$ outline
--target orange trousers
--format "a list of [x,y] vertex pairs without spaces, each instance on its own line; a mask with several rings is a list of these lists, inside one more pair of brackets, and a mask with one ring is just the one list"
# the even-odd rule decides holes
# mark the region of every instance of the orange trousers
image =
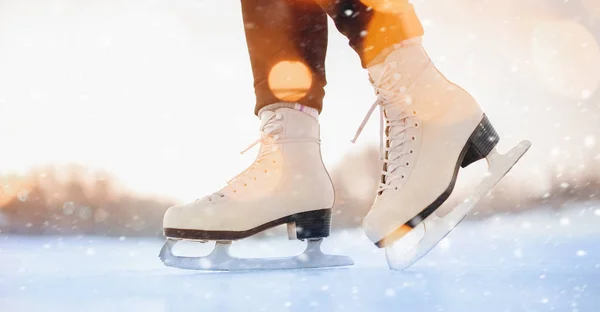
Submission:
[[415,13],[412,5],[406,0],[242,0],[242,10],[247,44],[253,71],[256,97],[255,114],[264,106],[278,102],[295,102],[321,110],[326,79],[324,62],[327,48],[328,32],[327,17],[332,18],[338,30],[348,38],[350,46],[357,52],[364,68],[381,52],[392,45],[407,39],[423,35],[423,29]]

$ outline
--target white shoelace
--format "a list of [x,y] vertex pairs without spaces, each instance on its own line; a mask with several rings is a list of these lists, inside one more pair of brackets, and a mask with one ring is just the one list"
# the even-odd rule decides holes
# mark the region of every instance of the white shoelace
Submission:
[[395,66],[390,63],[385,65],[381,80],[377,82],[372,83],[378,97],[367,113],[356,133],[352,142],[355,143],[375,109],[379,105],[380,115],[380,138],[379,155],[384,164],[382,172],[383,180],[379,183],[378,194],[388,189],[396,188],[392,184],[393,180],[402,179],[406,176],[401,168],[408,167],[411,163],[400,161],[404,155],[412,154],[414,150],[404,150],[405,143],[413,141],[415,137],[408,137],[405,132],[408,128],[419,127],[418,123],[407,125],[406,119],[417,115],[417,111],[409,111],[407,106],[412,105],[412,99],[405,93],[410,89],[399,85],[399,74],[397,73],[390,75]]
[[[274,114],[269,117],[261,127],[261,137],[255,141],[242,151],[239,154],[243,154],[260,143],[262,147],[258,156],[251,166],[234,177],[227,182],[227,186],[244,176],[255,168],[260,162],[260,161],[278,150],[277,146],[273,143],[280,138],[278,134],[282,129],[281,123],[277,123],[282,119],[282,114]],[[221,190],[204,197],[207,201],[212,201],[214,197],[225,197],[225,194]]]
[[[261,143],[261,149],[258,156],[251,166],[228,181],[226,187],[239,180],[240,183],[247,184],[240,179],[245,176],[254,169],[260,162],[271,154],[279,151],[277,144],[292,142],[312,142],[320,144],[320,140],[313,138],[281,138],[279,134],[283,128],[280,122],[283,118],[283,114],[275,113],[266,119],[260,130],[261,134],[260,138],[255,141],[242,151],[239,154],[243,154],[257,145]],[[212,202],[213,197],[225,197],[225,194],[221,190],[205,197],[205,198]],[[256,180],[257,178],[253,176],[252,180]]]

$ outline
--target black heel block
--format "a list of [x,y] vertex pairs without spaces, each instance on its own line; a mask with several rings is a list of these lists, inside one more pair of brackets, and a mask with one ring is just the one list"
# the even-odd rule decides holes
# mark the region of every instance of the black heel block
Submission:
[[488,156],[489,154],[499,141],[499,137],[486,115],[484,113],[482,120],[471,135],[468,141],[468,148],[462,161],[461,167],[464,168],[473,163]]
[[298,240],[328,237],[330,233],[331,219],[331,209],[318,210],[305,212],[296,214],[292,217],[295,223],[296,237]]

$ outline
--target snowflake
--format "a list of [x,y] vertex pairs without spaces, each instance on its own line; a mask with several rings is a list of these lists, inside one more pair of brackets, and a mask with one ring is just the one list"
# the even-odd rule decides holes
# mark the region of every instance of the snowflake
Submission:
[[27,200],[29,196],[29,191],[24,189],[21,189],[17,194],[17,198],[22,202],[28,201]]
[[523,256],[522,250],[520,249],[515,249],[514,252],[513,251],[515,257],[518,258],[522,258]]
[[585,89],[583,90],[582,90],[581,94],[581,98],[584,99],[589,99],[591,97],[592,93],[590,90]]
[[595,144],[595,140],[594,136],[590,135],[589,135],[585,137],[584,141],[584,145],[587,147],[593,147]]

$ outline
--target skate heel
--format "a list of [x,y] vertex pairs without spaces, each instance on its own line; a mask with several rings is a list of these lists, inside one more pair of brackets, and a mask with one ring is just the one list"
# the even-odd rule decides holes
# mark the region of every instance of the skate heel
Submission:
[[311,211],[296,214],[291,217],[294,222],[288,223],[288,235],[290,239],[296,239],[301,240],[328,237],[330,233],[331,217],[331,209],[323,209],[319,210]]
[[467,149],[460,167],[464,168],[473,163],[488,156],[491,151],[492,151],[499,141],[499,137],[486,115],[484,114],[481,121],[471,135],[467,143]]

